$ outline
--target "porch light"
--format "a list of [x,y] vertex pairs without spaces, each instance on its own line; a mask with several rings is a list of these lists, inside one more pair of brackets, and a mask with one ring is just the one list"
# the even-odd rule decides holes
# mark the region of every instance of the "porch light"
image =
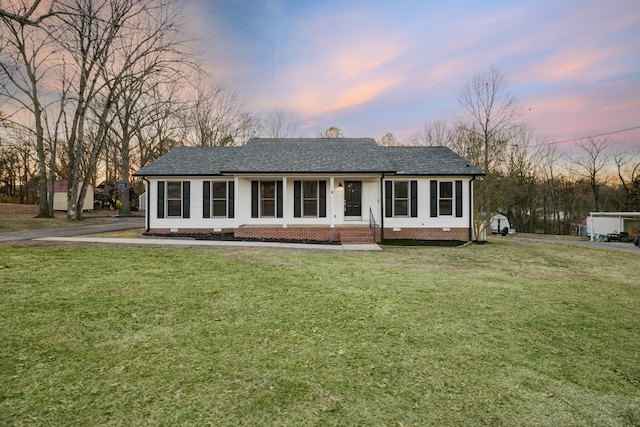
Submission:
[[343,188],[343,183],[341,182],[339,182],[338,188]]

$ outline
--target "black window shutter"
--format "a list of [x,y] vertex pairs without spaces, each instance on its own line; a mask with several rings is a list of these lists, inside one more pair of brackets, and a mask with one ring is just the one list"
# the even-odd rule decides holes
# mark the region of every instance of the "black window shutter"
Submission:
[[462,207],[462,182],[461,180],[457,180],[456,182],[455,180],[455,216],[457,217],[461,217],[463,216]]
[[259,185],[259,181],[252,181],[251,190],[251,195],[252,205],[251,214],[252,218],[257,218],[259,210],[258,211],[259,202],[258,204]]
[[391,181],[385,181],[385,217],[392,217],[393,215],[393,182]]
[[319,181],[319,217],[326,217],[326,181]]
[[301,216],[302,197],[301,192],[301,181],[297,180],[295,181],[294,182],[294,217],[296,218],[300,218]]
[[438,180],[430,180],[430,217],[438,217]]
[[190,218],[190,181],[184,181],[183,184],[183,213],[182,217],[185,218]]
[[203,218],[210,218],[211,216],[211,198],[210,189],[211,185],[210,181],[204,181],[203,184]]
[[227,197],[228,201],[228,218],[234,218],[234,204],[235,188],[234,181],[229,181],[228,184],[228,193]]
[[164,218],[164,209],[165,203],[164,199],[165,195],[165,182],[163,181],[158,181],[157,186],[157,217],[160,218]]
[[410,188],[411,212],[410,216],[413,217],[417,217],[418,215],[418,197],[417,182],[416,180],[412,180],[411,182],[410,180]]
[[282,218],[283,216],[283,182],[281,181],[276,181],[276,186],[277,192],[276,190],[277,208],[277,218]]

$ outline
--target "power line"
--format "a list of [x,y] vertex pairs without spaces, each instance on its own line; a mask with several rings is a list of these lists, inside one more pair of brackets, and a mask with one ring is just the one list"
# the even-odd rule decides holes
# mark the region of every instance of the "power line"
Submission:
[[593,138],[610,135],[633,130],[640,129],[640,126],[635,126],[633,127],[616,130],[603,133],[581,137],[558,141],[553,141],[536,144],[533,144],[533,146],[537,146],[552,145],[565,143],[570,142],[580,141],[586,139]]

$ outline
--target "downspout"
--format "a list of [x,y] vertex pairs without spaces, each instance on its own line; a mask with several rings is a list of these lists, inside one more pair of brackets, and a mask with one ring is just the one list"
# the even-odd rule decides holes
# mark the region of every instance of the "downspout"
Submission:
[[475,180],[475,176],[474,174],[469,182],[469,201],[470,199],[469,208],[469,241],[473,241],[473,181]]
[[150,183],[146,177],[143,177],[143,181],[145,181],[146,193],[147,193],[146,200],[146,211],[145,209],[146,228],[145,233],[148,233],[150,229],[150,211],[149,213],[150,207]]
[[383,185],[384,173],[381,174],[380,183],[380,210],[381,232],[381,242],[385,241],[384,240],[384,216],[385,218],[384,211],[384,197],[383,190],[384,186]]

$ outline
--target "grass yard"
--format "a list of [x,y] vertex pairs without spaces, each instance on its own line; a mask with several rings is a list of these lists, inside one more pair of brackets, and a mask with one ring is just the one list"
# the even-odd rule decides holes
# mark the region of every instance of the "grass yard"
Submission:
[[338,253],[225,249],[178,249],[115,247],[0,246],[0,425],[409,426],[442,425],[640,425],[640,255],[554,244],[505,241],[455,248],[385,248],[384,253]]
[[0,232],[10,232],[30,230],[98,224],[104,222],[104,218],[108,216],[115,216],[117,212],[108,210],[98,211],[89,211],[83,212],[83,221],[73,221],[66,218],[66,212],[56,211],[55,218],[35,218],[38,212],[38,205],[32,205],[0,203]]

